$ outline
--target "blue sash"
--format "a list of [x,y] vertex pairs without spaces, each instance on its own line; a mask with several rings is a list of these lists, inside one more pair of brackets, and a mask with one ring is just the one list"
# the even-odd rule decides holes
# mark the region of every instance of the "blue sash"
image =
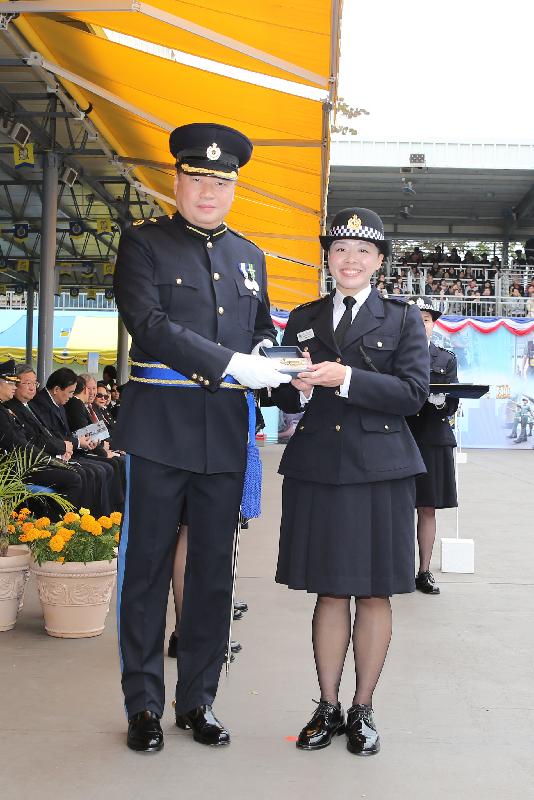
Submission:
[[[261,499],[262,465],[255,438],[256,412],[253,392],[240,384],[232,375],[226,375],[224,380],[219,384],[219,388],[225,390],[238,390],[245,391],[248,409],[248,434],[247,457],[241,508],[241,515],[247,519],[259,517],[261,513]],[[131,367],[130,381],[162,387],[204,389],[204,384],[188,379],[185,375],[157,362],[139,362],[133,361]]]

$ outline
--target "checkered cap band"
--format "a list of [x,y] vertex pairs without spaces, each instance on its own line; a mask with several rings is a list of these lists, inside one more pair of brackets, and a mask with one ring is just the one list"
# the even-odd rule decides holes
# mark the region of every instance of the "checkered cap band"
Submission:
[[328,235],[332,237],[349,238],[351,237],[359,239],[365,239],[384,240],[384,234],[380,231],[372,227],[364,225],[357,229],[350,228],[341,224],[340,226],[333,226]]

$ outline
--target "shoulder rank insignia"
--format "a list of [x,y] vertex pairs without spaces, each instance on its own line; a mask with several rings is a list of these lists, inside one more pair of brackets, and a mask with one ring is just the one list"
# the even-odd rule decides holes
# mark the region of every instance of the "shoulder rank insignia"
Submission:
[[144,224],[145,220],[146,219],[136,219],[138,220],[134,220],[132,224],[134,226],[139,226]]

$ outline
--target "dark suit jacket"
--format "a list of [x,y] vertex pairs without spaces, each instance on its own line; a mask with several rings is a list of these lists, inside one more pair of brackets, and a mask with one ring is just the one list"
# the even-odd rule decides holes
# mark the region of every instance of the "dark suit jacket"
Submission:
[[[336,360],[353,368],[348,398],[343,398],[335,388],[315,387],[303,417],[285,450],[280,467],[281,475],[308,481],[335,484],[376,482],[412,476],[426,471],[418,449],[405,421],[405,415],[417,412],[428,395],[429,358],[426,336],[419,308],[398,301],[383,299],[374,288],[348,330],[341,351],[334,340],[332,319],[333,307],[331,295],[296,309],[290,315],[282,343],[299,346],[309,351],[313,363]],[[284,411],[294,412],[300,409],[299,392],[287,383],[271,393],[275,401]],[[311,331],[314,336],[303,340],[297,334]]]
[[[64,406],[69,426],[71,431],[75,431],[94,423],[85,404],[78,397],[72,397]],[[100,444],[91,452],[102,457],[106,457],[106,452],[103,446]]]
[[66,449],[64,439],[51,433],[24,404],[15,398],[5,403],[6,408],[12,411],[24,428],[28,440],[40,450],[44,450],[48,455],[55,456],[64,454]]
[[[247,435],[247,407],[243,391],[219,388],[223,373],[234,352],[249,353],[262,338],[276,339],[267,295],[265,256],[254,244],[222,225],[215,231],[202,231],[189,224],[177,213],[173,218],[163,217],[126,230],[121,237],[114,280],[115,297],[122,318],[132,338],[131,359],[138,362],[157,361],[185,375],[200,387],[157,386],[130,381],[121,394],[121,411],[113,436],[114,445],[127,452],[161,463],[199,473],[238,472],[245,467]],[[258,288],[243,276],[242,269],[254,273]]]
[[46,388],[39,390],[35,397],[30,403],[30,407],[46,428],[53,434],[58,437],[73,443],[74,447],[78,447],[78,440],[72,434],[64,407],[56,405],[50,396]]
[[[448,418],[456,412],[459,403],[459,399],[446,396],[445,408],[439,408],[427,401],[416,415],[407,417],[407,422],[417,443],[439,446],[456,446],[456,440]],[[429,346],[430,364],[430,383],[458,383],[456,357],[453,353],[430,342]]]

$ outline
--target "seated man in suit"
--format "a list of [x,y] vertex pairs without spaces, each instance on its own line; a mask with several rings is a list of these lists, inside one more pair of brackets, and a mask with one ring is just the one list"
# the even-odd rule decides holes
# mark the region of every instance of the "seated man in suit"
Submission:
[[54,434],[46,428],[28,405],[34,398],[39,387],[36,374],[30,365],[17,365],[16,372],[18,380],[13,398],[4,405],[15,415],[23,427],[29,441],[36,447],[51,456],[68,463],[79,475],[82,481],[82,494],[81,505],[89,508],[98,516],[108,513],[112,510],[105,473],[95,465],[73,458],[73,443]]
[[[13,412],[4,405],[14,397],[18,379],[15,375],[15,362],[11,360],[0,364],[0,449],[6,453],[18,448],[27,452],[34,458],[47,462],[36,468],[29,477],[34,483],[52,488],[59,493],[63,495],[78,509],[82,503],[82,480],[79,474],[61,461],[48,455],[29,441],[23,426]],[[57,507],[50,507],[48,511],[51,515],[57,513]]]
[[69,441],[73,444],[77,460],[82,459],[84,463],[91,463],[105,478],[105,486],[109,493],[110,510],[121,510],[124,502],[124,492],[120,466],[115,459],[100,456],[94,453],[95,447],[86,437],[77,437],[70,428],[64,406],[73,395],[76,387],[77,377],[73,371],[67,368],[60,368],[51,374],[47,380],[46,387],[40,390],[30,404],[31,409],[47,429],[56,435]]

